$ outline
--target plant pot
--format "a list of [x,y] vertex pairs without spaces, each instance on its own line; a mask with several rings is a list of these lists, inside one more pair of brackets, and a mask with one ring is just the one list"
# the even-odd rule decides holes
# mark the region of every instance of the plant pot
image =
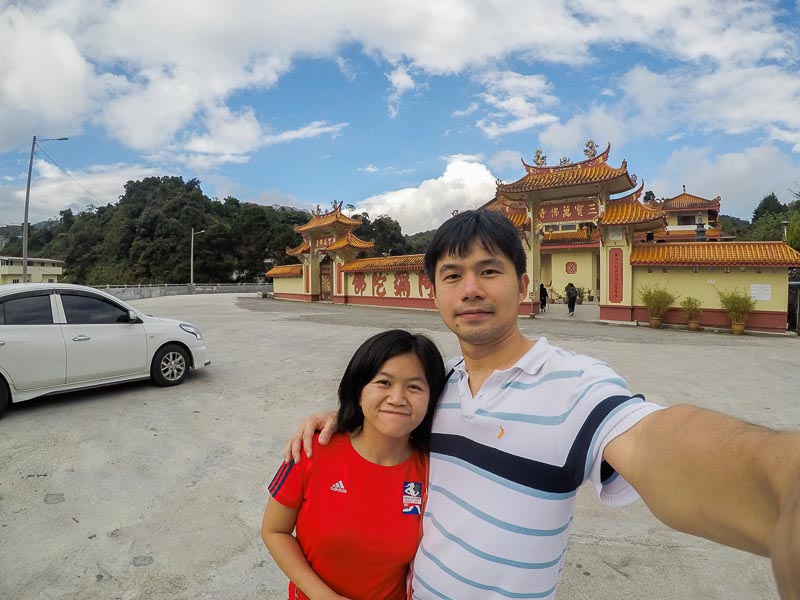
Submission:
[[662,318],[650,317],[649,320],[649,324],[650,328],[661,328],[662,326]]
[[744,323],[731,323],[731,333],[735,335],[742,335],[745,329],[745,327]]
[[588,299],[589,302],[593,302],[594,300],[594,296],[589,294]]
[[700,322],[696,321],[688,321],[687,326],[689,331],[696,331],[700,330]]

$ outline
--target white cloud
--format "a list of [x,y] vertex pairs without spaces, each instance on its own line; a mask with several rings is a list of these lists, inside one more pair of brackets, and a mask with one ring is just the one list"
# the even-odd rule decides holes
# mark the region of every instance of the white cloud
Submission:
[[556,97],[551,94],[552,86],[543,75],[524,75],[511,71],[486,72],[480,78],[487,91],[480,96],[489,108],[487,116],[478,120],[476,124],[488,137],[493,138],[510,133],[514,133],[558,121],[557,117],[542,111],[541,108],[554,106],[557,102]]
[[[747,219],[751,218],[752,212],[763,197],[774,191],[782,202],[787,203],[794,199],[788,189],[795,189],[800,173],[800,164],[792,161],[771,144],[747,148],[742,151],[715,155],[707,148],[683,147],[673,153],[655,178],[647,183],[647,189],[659,190],[658,196],[671,197],[680,193],[684,184],[688,193],[709,199],[721,196],[721,213]],[[770,174],[766,179],[764,173]]]
[[409,74],[406,68],[399,65],[396,69],[386,75],[390,82],[391,86],[388,98],[389,111],[390,117],[395,118],[399,112],[399,104],[402,96],[408,92],[413,90],[417,87],[415,82]]
[[358,168],[357,171],[369,173],[375,173],[379,171],[378,167],[370,163],[366,167]]
[[522,171],[522,153],[512,150],[504,150],[496,153],[489,158],[488,163],[493,170],[499,172],[509,172],[514,176],[518,176]]
[[[96,206],[116,203],[123,192],[124,182],[151,176],[160,176],[164,174],[160,168],[133,164],[94,165],[82,171],[68,171],[69,176],[64,174],[60,169],[45,160],[34,159],[30,197],[29,220],[33,223],[58,217],[59,211],[70,208],[77,212],[91,205]],[[7,222],[21,223],[24,219],[25,181],[20,179],[15,186],[0,187],[0,213]]]
[[493,197],[495,192],[495,178],[486,166],[476,162],[459,159],[455,159],[448,163],[442,176],[424,181],[417,187],[396,190],[369,197],[357,203],[358,211],[366,211],[372,218],[385,214],[389,215],[400,223],[404,234],[408,235],[434,228],[450,216],[453,210],[464,210],[481,206]]
[[468,116],[476,112],[479,108],[479,104],[476,102],[471,102],[465,109],[453,111],[452,114],[453,117],[460,118]]

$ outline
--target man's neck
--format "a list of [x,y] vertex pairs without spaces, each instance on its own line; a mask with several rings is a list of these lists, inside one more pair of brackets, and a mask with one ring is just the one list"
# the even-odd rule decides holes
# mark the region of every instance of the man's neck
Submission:
[[516,363],[536,342],[523,336],[519,330],[515,329],[507,335],[488,344],[475,345],[459,342],[464,359],[465,367],[469,375],[470,388],[473,394],[476,394],[487,378],[495,371],[508,369]]

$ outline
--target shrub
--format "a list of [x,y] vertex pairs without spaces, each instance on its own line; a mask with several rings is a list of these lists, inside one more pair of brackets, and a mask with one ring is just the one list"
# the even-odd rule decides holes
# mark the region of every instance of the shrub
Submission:
[[721,306],[725,309],[729,316],[732,323],[744,324],[756,305],[756,301],[750,298],[749,294],[737,288],[731,291],[717,291],[720,301]]
[[698,321],[699,318],[702,312],[700,299],[689,296],[681,300],[681,307],[688,321]]
[[638,293],[651,318],[661,318],[673,303],[677,300],[678,296],[674,294],[665,287],[658,285],[649,286],[644,285],[639,288]]

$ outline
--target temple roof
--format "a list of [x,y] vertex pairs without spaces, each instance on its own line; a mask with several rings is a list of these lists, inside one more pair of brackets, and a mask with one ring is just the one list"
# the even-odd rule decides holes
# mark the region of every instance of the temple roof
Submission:
[[[653,231],[654,241],[664,240],[665,241],[684,241],[691,242],[695,241],[696,232],[694,229],[688,230],[666,230],[660,229]],[[706,236],[708,240],[719,240],[723,231],[718,227],[706,229]],[[635,241],[643,241],[646,237],[646,232],[643,231],[635,233]]]
[[341,272],[360,272],[383,271],[401,271],[405,270],[414,271],[421,271],[424,267],[424,254],[382,257],[377,257],[357,259],[346,263],[340,269]]
[[370,241],[365,241],[355,236],[352,232],[348,232],[346,236],[341,237],[325,249],[330,251],[343,249],[349,247],[359,250],[366,250],[374,248],[374,242]]
[[605,210],[600,219],[600,224],[604,226],[615,225],[640,225],[651,224],[655,227],[665,227],[667,222],[664,212],[659,208],[653,208],[643,205],[638,199],[643,189],[643,183],[637,191],[622,198],[608,200],[605,204]]
[[595,194],[597,186],[604,186],[608,194],[622,193],[636,186],[636,177],[627,173],[627,163],[624,159],[619,169],[608,166],[607,161],[611,146],[609,144],[604,152],[597,156],[578,163],[548,167],[544,166],[532,166],[522,161],[526,171],[526,175],[514,183],[497,185],[497,195],[508,195],[517,196],[531,192],[544,192],[550,190],[549,194],[539,194],[544,199],[560,198],[563,193],[563,188],[586,188],[582,191],[573,189],[570,195]]
[[293,230],[299,233],[309,232],[323,228],[327,228],[337,223],[350,228],[353,228],[361,224],[361,220],[351,218],[343,214],[339,204],[339,207],[325,213],[313,213],[310,221],[303,225],[295,225]]
[[591,232],[586,229],[579,229],[575,231],[563,231],[553,232],[545,231],[541,243],[541,247],[558,246],[587,245],[593,245],[599,243],[599,231],[594,228]]
[[521,231],[530,229],[531,220],[528,211],[528,203],[525,201],[496,197],[480,207],[502,213],[512,222],[517,229]]
[[712,200],[708,200],[685,192],[675,197],[669,199],[665,199],[662,204],[662,210],[670,212],[693,210],[710,210],[719,211],[721,198],[719,196]]
[[644,266],[735,266],[800,267],[800,253],[783,242],[767,241],[758,242],[678,243],[639,244],[633,246],[630,257],[630,264]]
[[286,248],[286,254],[290,256],[296,256],[304,254],[310,252],[310,246],[308,240],[303,240],[303,242],[298,246],[294,248]]
[[276,266],[266,272],[266,277],[270,277],[274,278],[279,277],[298,277],[302,276],[302,271],[303,265],[299,264],[293,264],[289,265]]

